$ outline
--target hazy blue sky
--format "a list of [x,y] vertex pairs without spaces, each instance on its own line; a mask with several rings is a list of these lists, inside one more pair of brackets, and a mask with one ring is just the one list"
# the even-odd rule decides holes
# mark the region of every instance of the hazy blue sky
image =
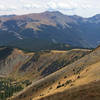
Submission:
[[78,15],[86,17],[92,16],[96,14],[100,14],[100,0],[0,0],[0,15],[11,14],[19,14],[34,13],[42,12],[48,10],[58,10],[65,14],[76,15]]

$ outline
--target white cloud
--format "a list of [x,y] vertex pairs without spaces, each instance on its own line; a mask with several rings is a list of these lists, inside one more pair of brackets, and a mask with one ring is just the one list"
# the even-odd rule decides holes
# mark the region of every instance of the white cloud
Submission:
[[0,10],[4,9],[5,7],[2,5],[0,5]]
[[12,6],[8,7],[7,6],[5,7],[4,5],[0,5],[0,11],[12,11],[16,10],[16,7]]
[[29,9],[38,8],[36,9],[41,8],[41,6],[37,4],[25,4],[24,6],[23,4],[23,9]]
[[37,12],[41,12],[45,11],[49,9],[50,11],[50,9],[54,10],[58,10],[66,14],[75,14],[87,17],[87,16],[91,16],[95,14],[100,13],[100,0],[0,0],[0,15],[3,14],[12,14],[14,13],[19,14],[32,13]]

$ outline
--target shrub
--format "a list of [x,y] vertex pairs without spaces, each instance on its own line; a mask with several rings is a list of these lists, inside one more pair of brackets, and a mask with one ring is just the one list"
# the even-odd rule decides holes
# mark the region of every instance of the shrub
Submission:
[[64,79],[68,77],[66,76],[64,76]]
[[79,79],[81,77],[79,76],[76,78]]
[[67,85],[71,83],[73,81],[71,80],[67,80],[65,84]]

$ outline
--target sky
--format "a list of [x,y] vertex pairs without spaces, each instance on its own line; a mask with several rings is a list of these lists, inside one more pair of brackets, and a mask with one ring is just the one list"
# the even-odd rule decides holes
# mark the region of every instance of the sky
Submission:
[[85,17],[89,17],[97,14],[100,14],[100,0],[0,0],[0,15],[4,15],[15,14],[19,15],[31,13],[38,13],[43,12],[48,10],[51,11],[59,11],[63,13],[63,14],[72,15],[77,15]]

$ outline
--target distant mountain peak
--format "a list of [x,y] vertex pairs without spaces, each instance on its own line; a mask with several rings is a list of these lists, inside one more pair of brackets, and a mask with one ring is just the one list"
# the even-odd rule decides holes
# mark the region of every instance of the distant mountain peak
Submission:
[[100,19],[100,14],[97,14],[92,17],[87,18],[89,19]]
[[63,14],[59,11],[46,11],[42,13],[49,14],[58,14],[62,15]]
[[100,14],[96,14],[95,17],[100,17]]

